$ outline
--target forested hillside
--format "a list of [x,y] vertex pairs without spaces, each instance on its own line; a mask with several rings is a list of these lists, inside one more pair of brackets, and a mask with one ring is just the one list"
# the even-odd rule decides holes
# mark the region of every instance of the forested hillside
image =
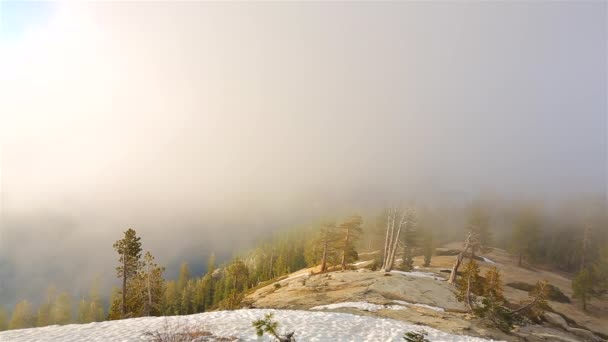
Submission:
[[[69,293],[50,287],[43,295],[39,305],[33,306],[33,300],[22,300],[10,311],[0,307],[0,329],[15,329],[76,322],[81,323],[134,317],[184,315],[222,309],[237,309],[245,294],[279,277],[307,267],[319,266],[320,272],[351,268],[362,251],[375,257],[369,268],[388,271],[392,269],[412,270],[414,256],[424,256],[425,264],[430,264],[436,247],[450,241],[475,236],[476,242],[469,251],[474,255],[497,246],[505,247],[521,267],[531,267],[558,270],[567,276],[573,278],[572,287],[575,297],[584,308],[591,298],[603,296],[608,288],[608,238],[605,215],[600,211],[593,215],[575,215],[567,211],[552,214],[537,206],[511,206],[508,211],[476,201],[461,211],[462,220],[452,223],[441,210],[422,207],[388,208],[368,217],[356,215],[317,222],[290,229],[280,230],[272,236],[261,239],[259,244],[250,250],[238,253],[232,260],[219,261],[210,252],[204,274],[192,274],[189,263],[182,263],[177,280],[164,278],[165,268],[157,263],[152,252],[145,249],[145,236],[140,237],[134,229],[128,229],[113,246],[116,257],[116,286],[109,295],[99,288],[99,280],[93,283],[87,296],[75,298]],[[108,246],[108,253],[112,253],[112,246]]]

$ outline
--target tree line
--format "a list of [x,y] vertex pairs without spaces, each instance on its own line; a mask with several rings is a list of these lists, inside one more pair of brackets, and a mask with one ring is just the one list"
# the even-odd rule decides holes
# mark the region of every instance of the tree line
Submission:
[[[121,285],[111,291],[108,304],[103,302],[97,280],[87,295],[75,301],[68,293],[50,287],[37,309],[27,299],[17,303],[10,314],[0,306],[0,329],[14,329],[55,324],[80,323],[145,316],[176,315],[192,314],[219,309],[238,308],[246,292],[280,277],[303,268],[316,266],[318,272],[347,269],[359,258],[359,251],[364,250],[373,256],[371,268],[387,271],[397,268],[407,271],[413,269],[413,257],[423,256],[425,266],[430,266],[436,246],[451,241],[469,241],[457,261],[467,256],[473,258],[487,249],[498,246],[512,253],[521,267],[547,267],[556,268],[574,275],[573,287],[575,295],[585,306],[590,298],[604,294],[608,288],[608,253],[605,214],[591,219],[572,220],[555,225],[556,220],[536,206],[521,206],[515,209],[500,211],[480,201],[474,201],[462,213],[460,220],[450,220],[449,212],[436,208],[414,207],[385,209],[365,220],[358,214],[338,220],[328,220],[276,233],[270,238],[262,241],[254,248],[241,254],[226,262],[218,263],[213,253],[208,257],[206,272],[201,275],[193,275],[187,262],[181,264],[178,279],[164,279],[165,268],[157,263],[151,251],[143,251],[141,239],[133,229],[128,229],[113,246],[117,257],[116,275]],[[459,238],[447,233],[454,225],[460,226]]]

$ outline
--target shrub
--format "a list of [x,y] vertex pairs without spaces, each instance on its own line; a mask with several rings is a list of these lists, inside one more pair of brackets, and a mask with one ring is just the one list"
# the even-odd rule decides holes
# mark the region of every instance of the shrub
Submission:
[[408,342],[431,342],[425,337],[429,334],[424,330],[421,330],[417,331],[410,331],[405,333],[403,337],[404,340]]
[[283,334],[279,334],[278,329],[279,323],[273,319],[273,313],[267,313],[263,319],[259,319],[252,322],[252,324],[256,331],[257,336],[262,337],[265,333],[271,336],[280,342],[295,342],[295,338],[293,336],[295,332],[292,332]]

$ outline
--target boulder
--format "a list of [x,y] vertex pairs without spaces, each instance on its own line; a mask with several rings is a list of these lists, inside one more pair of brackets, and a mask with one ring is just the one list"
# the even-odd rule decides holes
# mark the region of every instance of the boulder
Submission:
[[568,330],[568,325],[564,318],[561,316],[555,313],[549,312],[545,312],[544,315],[545,320],[550,324],[565,330]]
[[603,339],[597,336],[590,331],[588,330],[576,328],[569,328],[568,331],[573,334],[584,339],[584,341],[599,342],[605,341]]

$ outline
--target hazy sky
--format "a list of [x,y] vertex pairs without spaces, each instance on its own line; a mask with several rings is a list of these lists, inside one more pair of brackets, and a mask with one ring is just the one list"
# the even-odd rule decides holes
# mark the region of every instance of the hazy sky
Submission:
[[110,2],[78,4],[1,2],[0,7],[0,125],[1,152],[0,303],[18,277],[43,282],[69,274],[76,265],[111,276],[114,256],[111,245],[128,226],[142,233],[144,245],[168,265],[183,258],[203,260],[212,248],[228,254],[233,247],[247,244],[258,232],[304,222],[309,218],[342,210],[383,206],[394,199],[417,197],[464,199],[481,191],[554,197],[576,192],[606,193],[607,70],[607,3],[603,2],[295,3]]

